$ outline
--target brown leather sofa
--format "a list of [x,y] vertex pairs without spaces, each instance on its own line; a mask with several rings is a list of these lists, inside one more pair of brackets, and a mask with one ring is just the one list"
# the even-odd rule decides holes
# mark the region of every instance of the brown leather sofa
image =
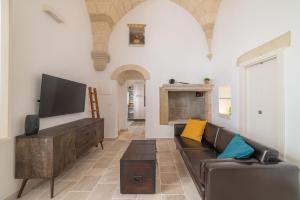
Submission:
[[227,145],[231,140],[234,135],[234,133],[210,123],[208,123],[201,143],[180,136],[186,124],[179,124],[175,125],[175,135],[174,139],[178,150],[179,150],[186,165],[203,200],[299,200],[299,180],[298,176],[299,172],[297,167],[280,160],[278,151],[248,139],[244,137],[245,141],[255,149],[255,152],[251,158],[243,160],[228,159],[222,160],[217,159],[218,154],[224,151]]

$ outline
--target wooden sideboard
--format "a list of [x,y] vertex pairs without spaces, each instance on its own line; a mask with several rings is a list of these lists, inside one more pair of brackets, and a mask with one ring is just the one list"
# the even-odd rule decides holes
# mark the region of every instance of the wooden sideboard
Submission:
[[104,119],[95,119],[88,118],[84,119],[41,130],[38,135],[28,136],[16,136],[15,155],[15,179],[24,179],[18,194],[18,198],[21,197],[24,187],[29,179],[50,179],[51,198],[53,198],[54,190],[54,179],[69,165],[75,162],[77,158],[86,153],[91,147],[96,146],[100,143],[103,150],[104,126]]

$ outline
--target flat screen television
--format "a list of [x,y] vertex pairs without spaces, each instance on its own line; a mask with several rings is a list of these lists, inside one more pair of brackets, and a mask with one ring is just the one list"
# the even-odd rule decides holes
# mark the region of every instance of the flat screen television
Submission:
[[48,75],[44,74],[42,76],[41,93],[40,97],[39,114],[40,118],[50,117],[55,116],[68,114],[84,112],[85,105],[86,91],[86,84],[79,83]]

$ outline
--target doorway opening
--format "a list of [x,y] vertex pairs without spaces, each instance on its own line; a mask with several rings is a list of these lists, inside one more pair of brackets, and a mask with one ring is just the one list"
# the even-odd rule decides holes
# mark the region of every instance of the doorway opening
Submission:
[[143,67],[135,65],[126,65],[120,67],[114,71],[111,78],[118,82],[118,127],[119,139],[124,140],[141,139],[145,139],[146,108],[146,80],[150,80],[150,75]]

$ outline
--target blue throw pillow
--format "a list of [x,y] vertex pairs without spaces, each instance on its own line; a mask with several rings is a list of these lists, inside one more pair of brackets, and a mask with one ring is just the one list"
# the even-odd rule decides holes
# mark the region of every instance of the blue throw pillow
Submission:
[[225,149],[218,157],[218,159],[225,159],[229,158],[236,159],[244,159],[248,158],[253,154],[255,150],[243,140],[243,138],[239,135],[235,135]]

